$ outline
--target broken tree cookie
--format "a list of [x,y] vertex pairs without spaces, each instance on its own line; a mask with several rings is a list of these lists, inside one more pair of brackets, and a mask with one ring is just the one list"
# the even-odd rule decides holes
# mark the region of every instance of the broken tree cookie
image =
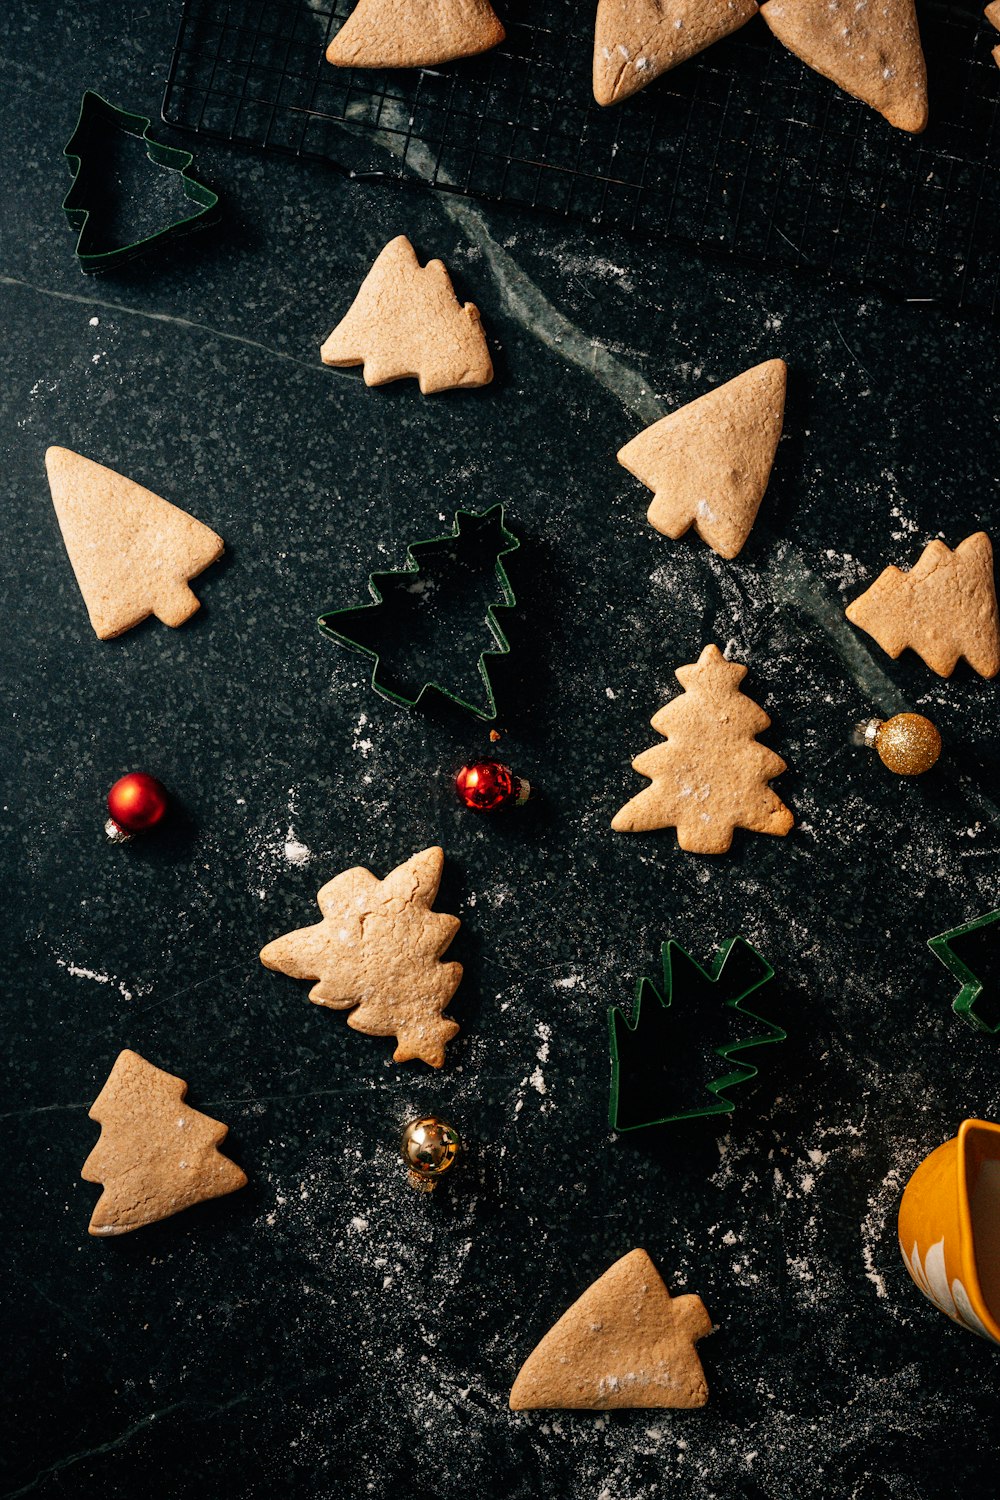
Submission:
[[334,66],[368,68],[402,68],[432,66],[487,51],[505,39],[504,28],[487,0],[361,0],[326,50],[326,60]]
[[511,1410],[548,1409],[604,1410],[622,1408],[697,1408],[706,1405],[709,1393],[695,1343],[712,1331],[713,1324],[700,1298],[692,1294],[672,1298],[646,1251],[637,1248],[616,1262],[567,1310],[530,1354],[515,1380],[509,1400]]
[[330,334],[320,350],[323,363],[337,367],[362,365],[366,385],[375,386],[410,377],[417,378],[423,395],[447,389],[485,386],[493,379],[493,368],[477,308],[471,303],[459,304],[447,270],[441,260],[431,260],[422,268],[408,239],[399,235],[380,252],[346,315]]
[[46,465],[52,498],[63,539],[94,630],[100,639],[115,638],[153,614],[164,624],[177,628],[200,608],[200,603],[188,583],[222,555],[225,544],[215,532],[176,506],[128,478],[70,450],[51,446],[46,453]]
[[675,540],[692,528],[720,556],[729,560],[739,554],[756,519],[769,479],[783,423],[787,370],[784,360],[772,359],[755,366],[652,424],[622,448],[617,455],[619,463],[655,493],[647,514],[651,526]]
[[217,1149],[228,1133],[228,1127],[184,1103],[187,1083],[155,1066],[126,1048],[120,1054],[88,1116],[102,1126],[100,1138],[81,1169],[83,1180],[104,1185],[88,1228],[93,1236],[120,1235],[170,1216],[197,1203],[236,1191],[248,1182],[244,1172]]
[[463,976],[461,963],[440,961],[461,925],[458,917],[433,911],[445,859],[440,847],[430,847],[410,858],[381,880],[362,867],[351,868],[322,886],[317,899],[323,918],[318,924],[288,933],[266,945],[259,956],[266,967],[299,979],[315,980],[309,999],[334,1009],[350,1009],[347,1025],[370,1036],[396,1036],[395,1062],[418,1058],[437,1068],[444,1064],[446,1043],[459,1031],[458,1023],[442,1015]]
[[894,566],[887,567],[864,593],[846,607],[847,619],[873,637],[893,660],[910,646],[938,676],[949,677],[962,657],[984,678],[994,678],[1000,670],[1000,625],[994,577],[992,544],[985,531],[968,536],[953,552],[940,540],[931,540],[913,569],[906,573]]
[[778,40],[807,65],[879,112],[895,127],[915,134],[924,131],[928,118],[927,77],[914,0],[782,0],[767,0],[759,12]]
[[671,69],[746,24],[758,12],[757,0],[599,0],[596,19],[593,60],[593,93],[598,104],[606,106],[628,98]]
[[739,689],[748,668],[726,660],[716,645],[705,646],[697,663],[677,668],[675,675],[685,691],[654,714],[650,725],[668,741],[642,752],[631,765],[653,783],[623,806],[611,822],[615,831],[636,832],[675,827],[679,846],[687,852],[722,854],[730,848],[735,827],[784,837],[793,825],[793,816],[767,783],[787,769],[785,761],[754,738],[771,725],[768,715]]

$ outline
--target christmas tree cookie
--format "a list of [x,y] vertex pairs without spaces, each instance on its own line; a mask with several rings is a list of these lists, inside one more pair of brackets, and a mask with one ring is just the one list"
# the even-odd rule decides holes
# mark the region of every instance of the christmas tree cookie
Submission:
[[[996,30],[1000,31],[1000,0],[991,0],[991,3],[986,6],[984,13],[987,19],[993,26]],[[1000,65],[1000,46],[996,46],[992,51],[992,57],[999,67]]]
[[179,626],[201,607],[188,582],[223,554],[223,539],[187,513],[132,480],[70,450],[50,446],[45,457],[52,498],[63,539],[94,630],[100,639],[112,639],[152,615],[171,627]]
[[183,1103],[188,1085],[181,1079],[159,1069],[131,1050],[123,1050],[88,1116],[102,1126],[100,1138],[81,1169],[84,1180],[104,1185],[88,1227],[91,1236],[120,1235],[170,1216],[197,1203],[238,1190],[248,1181],[243,1171],[217,1149],[228,1134],[228,1127]]
[[672,1298],[648,1254],[637,1248],[615,1263],[566,1311],[529,1356],[515,1380],[508,1402],[512,1410],[540,1409],[697,1408],[705,1405],[709,1394],[695,1343],[712,1331],[712,1323],[700,1298],[691,1294]]
[[431,260],[422,268],[408,239],[399,235],[380,252],[349,310],[321,347],[322,362],[335,368],[362,365],[366,385],[376,386],[404,378],[417,378],[423,395],[451,388],[483,387],[493,379],[493,368],[477,308],[471,303],[459,304],[447,270],[441,260]]
[[720,556],[729,560],[740,552],[755,521],[768,482],[782,428],[787,374],[785,361],[773,358],[752,368],[654,423],[622,448],[617,456],[620,463],[655,493],[647,515],[651,526],[675,540],[692,528]]
[[433,846],[413,856],[381,880],[362,867],[355,867],[331,879],[317,894],[322,921],[273,940],[259,954],[264,966],[296,978],[316,981],[308,997],[317,1004],[350,1011],[347,1025],[370,1036],[396,1036],[395,1062],[418,1058],[437,1068],[444,1064],[446,1043],[460,1030],[457,1023],[443,1015],[464,973],[460,963],[440,961],[461,925],[458,917],[433,911],[443,868],[443,850]]
[[757,0],[598,0],[593,60],[593,90],[596,101],[604,107],[632,96],[662,74],[746,24],[758,10]]
[[326,50],[326,60],[334,66],[368,68],[401,68],[431,66],[488,51],[504,39],[505,30],[487,0],[361,0]]
[[618,831],[639,832],[674,826],[681,849],[698,853],[724,853],[730,848],[735,827],[784,837],[793,825],[793,815],[767,784],[787,769],[784,760],[754,738],[771,725],[768,715],[739,690],[748,668],[726,660],[716,645],[705,646],[697,663],[678,668],[675,674],[685,692],[655,713],[650,725],[668,741],[641,753],[631,765],[653,783],[630,801],[615,815],[611,826]]
[[938,676],[949,677],[962,657],[984,678],[994,678],[1000,670],[1000,622],[994,578],[992,545],[985,531],[968,536],[953,552],[937,538],[928,544],[912,571],[906,572],[889,565],[864,593],[847,606],[847,619],[873,637],[893,660],[910,646]]
[[926,64],[921,44],[914,0],[790,0],[767,0],[759,12],[778,40],[807,65],[882,114],[895,127],[915,134],[924,131],[928,117]]

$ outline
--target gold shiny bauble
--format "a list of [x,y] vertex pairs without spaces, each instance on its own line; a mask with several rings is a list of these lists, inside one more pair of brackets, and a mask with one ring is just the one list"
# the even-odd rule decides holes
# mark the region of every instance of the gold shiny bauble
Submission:
[[436,1187],[440,1179],[452,1166],[461,1148],[460,1136],[449,1123],[434,1117],[423,1117],[407,1123],[402,1135],[401,1150],[407,1169],[410,1183],[419,1190],[429,1192]]
[[864,737],[866,743],[874,747],[883,763],[889,770],[899,775],[912,776],[923,774],[935,764],[941,752],[942,744],[941,737],[935,725],[923,715],[902,712],[885,721],[874,720],[865,728]]

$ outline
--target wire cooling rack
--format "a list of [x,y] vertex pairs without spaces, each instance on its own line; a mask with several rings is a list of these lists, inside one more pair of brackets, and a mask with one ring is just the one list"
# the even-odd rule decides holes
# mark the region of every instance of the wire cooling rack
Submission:
[[990,54],[998,39],[974,0],[917,0],[930,77],[931,123],[924,136],[909,137],[802,65],[776,41],[759,18],[623,103],[603,109],[592,100],[591,69],[595,0],[495,0],[508,38],[490,53],[435,69],[384,71],[337,69],[324,62],[324,49],[353,7],[353,0],[185,0],[162,108],[165,122],[215,138],[333,164],[352,176],[420,182],[482,199],[524,205],[683,242],[755,263],[800,266],[907,298],[996,314],[1000,309],[1000,71]]

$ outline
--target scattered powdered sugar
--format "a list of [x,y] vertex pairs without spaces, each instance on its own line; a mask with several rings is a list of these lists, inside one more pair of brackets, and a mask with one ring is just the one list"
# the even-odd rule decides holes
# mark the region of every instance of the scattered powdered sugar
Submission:
[[284,869],[308,865],[313,857],[312,850],[300,837],[296,827],[298,790],[292,786],[287,793],[287,808],[281,821],[253,839],[250,870],[259,899],[264,900]]
[[54,955],[55,963],[74,978],[81,978],[102,985],[107,985],[118,991],[126,1001],[131,1001],[139,996],[151,993],[153,986],[145,982],[134,982],[130,985],[108,973],[78,964],[58,955]]

